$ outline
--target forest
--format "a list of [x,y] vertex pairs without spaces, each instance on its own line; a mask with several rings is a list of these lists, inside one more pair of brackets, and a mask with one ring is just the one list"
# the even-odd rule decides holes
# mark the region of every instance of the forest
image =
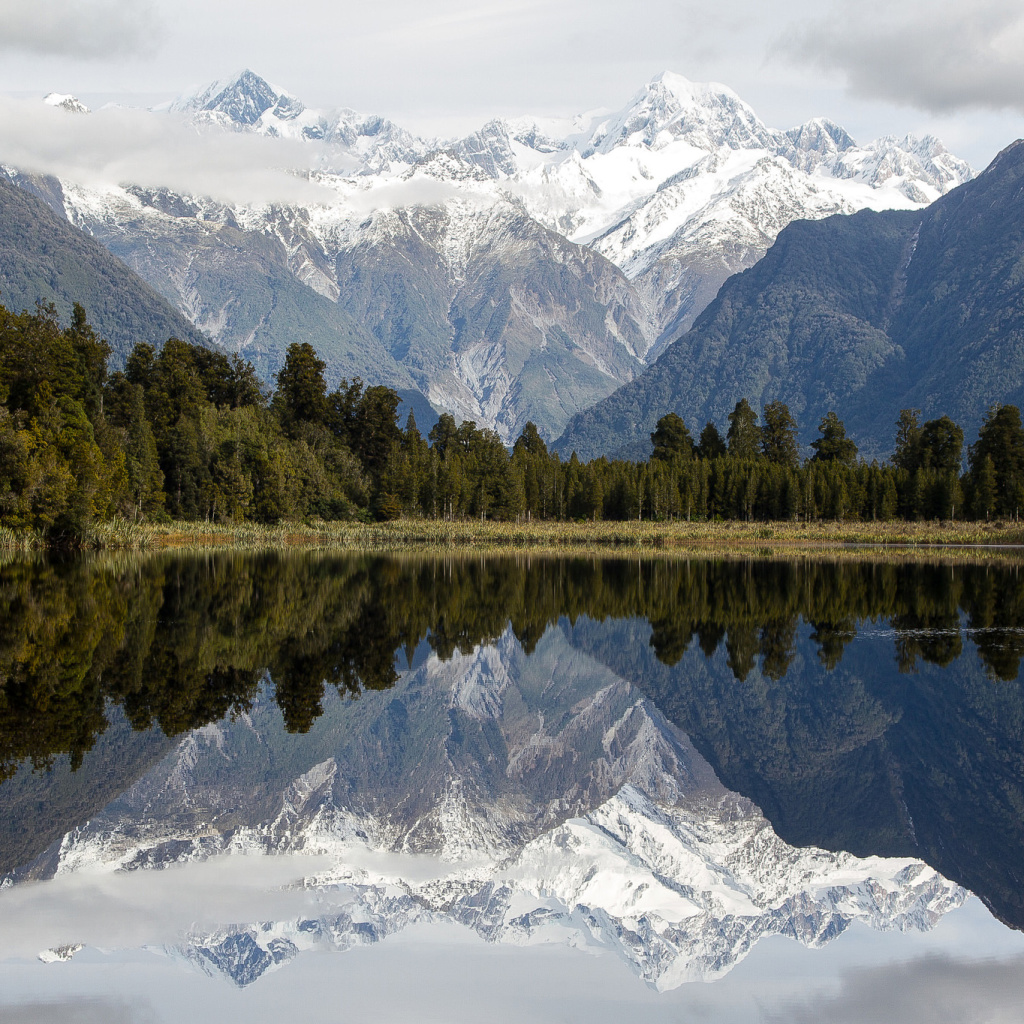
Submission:
[[834,411],[821,419],[810,457],[802,457],[795,418],[783,402],[768,403],[759,415],[743,398],[720,427],[708,421],[696,437],[674,412],[663,416],[651,436],[652,454],[646,461],[561,459],[528,422],[510,451],[495,431],[443,415],[424,438],[410,413],[404,428],[398,423],[399,397],[392,388],[343,379],[330,391],[323,362],[309,343],[292,343],[270,392],[252,365],[239,357],[171,337],[159,350],[136,343],[120,370],[110,372],[110,347],[91,329],[83,306],[75,305],[70,325],[62,326],[52,305],[16,314],[0,306],[0,528],[37,531],[52,541],[74,543],[96,522],[120,518],[138,521],[278,522],[413,517],[519,520],[880,520],[1017,518],[1024,503],[1024,429],[1016,406],[992,406],[964,461],[964,431],[947,416],[923,422],[917,410],[904,410],[894,426],[893,455],[887,463],[865,462]]

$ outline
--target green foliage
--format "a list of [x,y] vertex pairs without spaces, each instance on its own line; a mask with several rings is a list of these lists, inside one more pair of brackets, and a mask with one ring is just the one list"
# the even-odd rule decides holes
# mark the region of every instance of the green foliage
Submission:
[[829,411],[819,424],[820,437],[811,443],[811,447],[815,450],[814,461],[827,462],[835,462],[851,468],[856,462],[857,446],[852,440],[846,437],[845,427],[834,411]]
[[284,364],[276,375],[277,389],[275,400],[283,428],[292,435],[299,433],[304,425],[324,426],[328,411],[327,397],[327,386],[324,378],[325,362],[318,357],[313,347],[307,343],[292,343],[287,350]]
[[774,401],[765,406],[763,412],[764,423],[761,429],[761,452],[768,461],[785,468],[795,470],[800,462],[797,424],[785,402]]
[[856,446],[833,411],[823,418],[811,461],[798,465],[797,423],[784,402],[766,404],[763,428],[747,400],[738,402],[729,417],[728,446],[709,420],[696,447],[681,417],[668,412],[652,434],[653,456],[647,461],[562,459],[546,445],[534,423],[527,423],[510,453],[496,433],[443,413],[424,440],[411,413],[404,430],[397,425],[398,394],[390,388],[343,380],[328,394],[323,362],[308,342],[290,345],[274,396],[262,393],[250,364],[171,337],[159,351],[142,342],[130,352],[123,370],[106,377],[107,350],[77,306],[71,326],[62,329],[52,308],[41,305],[34,313],[13,314],[0,307],[0,519],[0,528],[42,531],[51,542],[75,545],[113,517],[136,521],[166,518],[223,523],[414,517],[493,520],[836,520],[943,519],[1016,515],[1024,500],[1024,432],[1015,406],[994,407],[971,451],[971,472],[959,478],[963,431],[946,415],[921,425],[913,409],[900,416],[896,466],[856,463]]
[[714,422],[708,421],[705,425],[701,433],[697,450],[702,459],[714,459],[725,455],[728,450],[725,442]]
[[[995,513],[1002,516],[1017,517],[1024,506],[1024,435],[1019,408],[1011,405],[996,405],[991,408],[980,430],[977,442],[970,449],[970,474],[977,492],[984,492],[985,514]],[[976,501],[976,514],[980,516],[980,507]],[[995,490],[990,497],[989,490]]]
[[656,429],[651,435],[653,449],[652,458],[662,461],[671,461],[678,458],[686,459],[692,457],[694,447],[691,435],[684,422],[676,413],[668,413],[659,420]]
[[735,458],[750,461],[756,460],[760,456],[761,432],[757,424],[757,416],[745,397],[737,402],[735,407],[728,417],[729,426],[727,434],[728,453]]

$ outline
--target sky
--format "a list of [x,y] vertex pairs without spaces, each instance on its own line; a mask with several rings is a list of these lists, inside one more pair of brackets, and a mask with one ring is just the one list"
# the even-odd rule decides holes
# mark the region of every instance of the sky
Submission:
[[1024,5],[1017,0],[838,0],[631,0],[358,0],[244,0],[0,0],[0,95],[32,98],[53,91],[73,93],[94,107],[113,100],[150,105],[247,67],[315,107],[345,106],[388,117],[421,134],[445,136],[473,129],[491,116],[527,114],[563,116],[597,108],[620,108],[651,76],[668,69],[697,81],[719,81],[731,87],[772,127],[786,128],[815,116],[830,117],[863,143],[882,134],[933,133],[980,169],[1005,145],[1024,134]]

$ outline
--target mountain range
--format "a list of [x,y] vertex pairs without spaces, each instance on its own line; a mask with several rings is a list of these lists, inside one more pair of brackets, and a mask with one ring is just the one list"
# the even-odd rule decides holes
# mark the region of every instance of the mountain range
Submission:
[[[55,210],[109,249],[215,342],[250,358],[267,378],[279,367],[290,341],[311,341],[328,363],[329,379],[357,375],[495,429],[509,442],[532,419],[549,439],[560,435],[570,418],[639,376],[690,325],[730,275],[756,263],[790,221],[869,209],[920,209],[973,177],[973,170],[931,138],[887,138],[859,147],[841,127],[820,118],[785,132],[768,127],[730,89],[665,73],[652,78],[622,109],[563,119],[495,119],[463,139],[423,140],[385,119],[345,110],[316,111],[248,70],[155,109],[151,116],[183,119],[197,131],[252,134],[288,140],[309,150],[305,175],[324,189],[324,201],[302,204],[227,202],[119,182],[100,188],[7,172],[39,193]],[[63,94],[49,101],[75,117],[97,117]]]
[[756,407],[775,400],[787,403],[809,442],[826,412],[837,409],[864,456],[884,456],[891,450],[897,416],[903,408],[918,408],[926,419],[949,415],[962,426],[970,444],[990,403],[1024,403],[1024,280],[1020,263],[1024,239],[1024,141],[1005,148],[982,174],[919,211],[868,211],[789,225],[758,265],[728,280],[691,329],[637,379],[571,421],[556,447],[586,457],[613,452],[646,457],[650,449],[649,434],[661,416],[673,410],[698,432],[707,419],[722,426],[737,401],[744,397]]

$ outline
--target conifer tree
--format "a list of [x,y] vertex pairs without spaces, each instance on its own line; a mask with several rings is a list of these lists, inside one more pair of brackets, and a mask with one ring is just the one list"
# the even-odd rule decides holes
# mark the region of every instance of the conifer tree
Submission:
[[763,425],[761,429],[761,452],[768,461],[780,466],[796,470],[799,464],[799,445],[797,439],[797,425],[786,404],[779,401],[774,401],[765,406],[763,412]]
[[1013,405],[992,406],[979,432],[978,440],[971,448],[970,456],[971,474],[976,490],[979,486],[985,458],[989,458],[994,476],[995,498],[991,508],[987,508],[985,514],[995,513],[1004,516],[1017,516],[1024,505],[1024,438],[1019,409]]
[[735,458],[752,461],[756,460],[761,455],[761,432],[757,424],[757,415],[748,403],[747,398],[738,401],[733,411],[728,417],[729,425],[727,437],[729,455]]
[[717,428],[712,422],[707,421],[701,433],[697,450],[699,457],[703,460],[717,459],[727,454],[728,449]]
[[857,454],[857,446],[852,440],[846,437],[845,427],[834,411],[829,411],[819,424],[820,437],[811,443],[811,447],[816,451],[812,461],[823,462],[834,462],[840,465],[851,467],[855,465]]
[[301,423],[324,424],[328,416],[327,389],[324,374],[326,363],[318,357],[314,348],[308,343],[292,343],[287,350],[284,364],[276,375],[277,390],[274,402],[279,408],[282,425],[291,433],[295,433]]
[[687,459],[692,457],[694,447],[691,435],[682,418],[673,411],[658,419],[655,431],[650,434],[653,447],[652,458],[661,461],[672,461],[678,458]]
[[920,409],[903,409],[898,416],[892,461],[894,466],[907,472],[913,472],[920,464],[920,442],[921,438]]

